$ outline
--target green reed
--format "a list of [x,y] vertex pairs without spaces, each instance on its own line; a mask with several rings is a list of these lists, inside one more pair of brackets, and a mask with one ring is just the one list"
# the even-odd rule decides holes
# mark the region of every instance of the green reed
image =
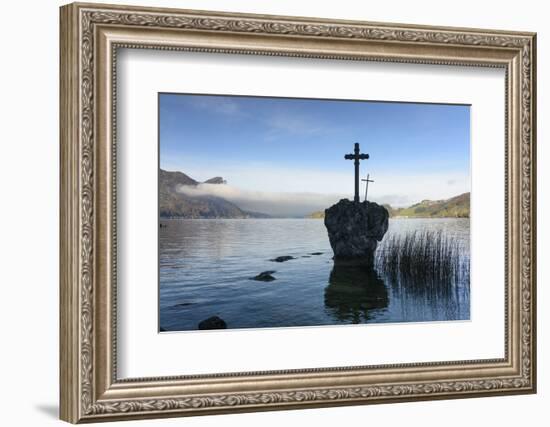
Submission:
[[460,276],[469,273],[469,263],[461,262],[461,255],[459,242],[454,237],[449,236],[440,230],[438,231],[415,231],[400,235],[393,234],[386,237],[378,249],[376,257],[376,266],[377,270],[396,280],[414,285],[440,285],[456,283]]

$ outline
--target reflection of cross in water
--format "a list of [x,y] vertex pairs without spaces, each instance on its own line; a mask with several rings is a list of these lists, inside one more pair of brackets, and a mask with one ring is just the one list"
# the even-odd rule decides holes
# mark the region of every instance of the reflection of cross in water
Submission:
[[359,143],[354,143],[354,154],[347,154],[343,157],[347,160],[354,160],[355,172],[355,185],[354,202],[358,203],[360,202],[359,197],[359,161],[369,159],[369,154],[360,154]]
[[369,182],[374,182],[374,180],[369,180],[370,174],[367,174],[367,179],[363,179],[360,181],[366,182],[365,200],[366,201],[367,201],[367,197],[368,191]]

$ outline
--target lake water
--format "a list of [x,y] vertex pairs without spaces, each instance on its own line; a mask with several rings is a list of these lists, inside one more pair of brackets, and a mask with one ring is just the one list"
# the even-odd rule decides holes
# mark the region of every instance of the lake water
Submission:
[[[167,226],[160,228],[160,326],[167,331],[196,330],[199,322],[212,316],[218,316],[226,322],[228,328],[248,328],[350,324],[355,323],[407,322],[454,320],[469,319],[470,305],[469,269],[465,269],[457,281],[450,285],[424,287],[359,269],[335,267],[332,260],[333,255],[323,221],[312,219],[199,219],[195,220],[161,220]],[[417,230],[439,230],[459,242],[462,266],[469,266],[469,219],[390,219],[389,230],[378,250],[384,250],[384,241],[393,234],[402,234]],[[273,276],[277,279],[268,283],[249,279],[266,270],[275,270]],[[297,258],[281,263],[269,260],[285,254]]]

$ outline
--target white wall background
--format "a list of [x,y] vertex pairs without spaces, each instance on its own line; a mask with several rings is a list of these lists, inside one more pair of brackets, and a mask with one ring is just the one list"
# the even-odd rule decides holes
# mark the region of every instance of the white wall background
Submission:
[[[2,59],[0,85],[0,201],[0,321],[2,349],[0,353],[0,377],[1,425],[45,426],[62,424],[57,419],[58,385],[58,110],[58,8],[62,3],[56,0],[7,2],[2,5],[1,42]],[[546,259],[550,253],[550,243],[543,238],[549,232],[550,194],[545,190],[549,180],[550,151],[545,143],[549,130],[543,118],[550,116],[550,93],[545,76],[550,75],[550,34],[544,2],[534,0],[485,2],[466,0],[458,2],[395,0],[391,2],[276,0],[269,1],[221,0],[142,1],[132,0],[133,4],[188,8],[364,20],[534,31],[538,32],[538,160],[539,167],[538,242],[539,260],[538,283],[539,318],[538,325],[539,391],[537,395],[501,397],[261,413],[131,422],[124,425],[248,426],[310,425],[329,426],[350,423],[393,426],[403,422],[413,426],[461,426],[489,424],[503,426],[521,425],[537,426],[546,425],[550,400],[550,378],[547,367],[550,351],[550,337],[546,336],[549,323],[550,293],[546,287],[550,273]]]

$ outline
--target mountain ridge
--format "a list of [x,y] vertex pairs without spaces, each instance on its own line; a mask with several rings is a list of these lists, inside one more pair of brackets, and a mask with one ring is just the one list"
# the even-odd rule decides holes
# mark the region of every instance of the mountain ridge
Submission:
[[[220,196],[201,194],[194,195],[193,192],[181,191],[182,187],[198,188],[200,184],[217,185],[224,185],[228,182],[218,175],[203,182],[198,181],[180,171],[168,171],[159,169],[159,217],[164,218],[187,218],[191,219],[226,218],[242,219],[251,218],[273,218],[267,214],[249,211],[242,209],[234,203]],[[408,207],[400,208],[394,208],[388,204],[383,205],[388,211],[392,218],[468,218],[470,214],[470,193],[468,192],[447,199],[439,200],[433,200],[425,199]],[[324,210],[309,213],[305,218],[315,218],[320,219],[324,218]]]
[[[426,199],[405,208],[394,208],[387,204],[382,205],[388,210],[390,217],[397,218],[469,218],[470,212],[470,193],[468,192],[447,199],[437,200],[430,200]],[[318,219],[324,218],[324,211],[316,211],[307,216],[307,218]]]
[[[179,171],[168,171],[161,169],[159,171],[159,216],[162,218],[186,218],[190,219],[209,218],[233,218],[237,219],[254,218],[266,218],[270,215],[243,210],[233,203],[220,197],[209,195],[205,195],[191,196],[178,190],[183,186],[196,187],[202,183]],[[211,185],[223,185],[227,182],[221,177],[214,177],[204,182]]]
[[439,200],[424,200],[418,203],[412,205],[407,208],[392,209],[391,216],[396,217],[430,218],[469,218],[470,214],[470,193],[468,192],[447,199]]

